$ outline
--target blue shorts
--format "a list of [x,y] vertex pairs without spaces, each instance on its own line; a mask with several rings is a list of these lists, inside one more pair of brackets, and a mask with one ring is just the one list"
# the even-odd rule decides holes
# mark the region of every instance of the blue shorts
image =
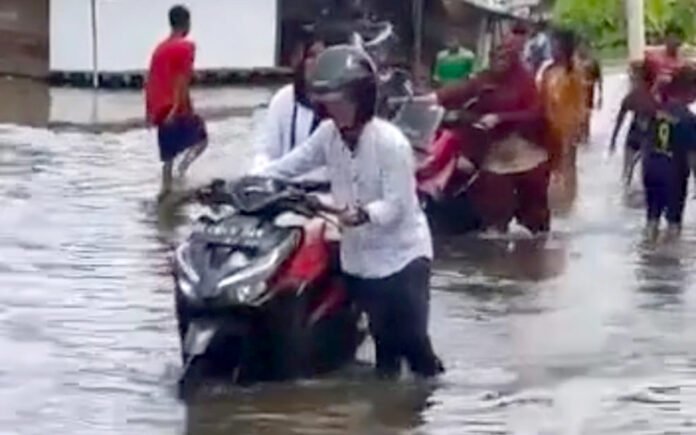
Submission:
[[688,165],[681,161],[676,161],[670,158],[663,156],[648,155],[643,158],[643,180],[646,198],[647,220],[658,220],[664,216],[670,224],[681,224],[686,200],[689,171]]
[[207,140],[207,132],[205,124],[201,117],[195,114],[178,116],[170,122],[162,124],[158,126],[158,142],[161,162],[167,162],[171,161],[180,153],[191,147]]

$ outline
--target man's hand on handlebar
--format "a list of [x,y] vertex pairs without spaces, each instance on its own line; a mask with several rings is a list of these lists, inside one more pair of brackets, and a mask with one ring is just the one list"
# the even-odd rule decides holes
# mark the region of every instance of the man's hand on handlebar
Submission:
[[499,114],[490,113],[482,116],[474,125],[474,127],[479,128],[485,130],[489,130],[493,129],[499,125],[501,121]]
[[326,207],[318,197],[314,195],[307,195],[305,199],[305,203],[308,208],[312,210],[319,211],[323,211],[327,208]]
[[369,222],[369,215],[363,208],[359,207],[355,208],[349,207],[338,214],[338,218],[341,226],[348,227],[356,227],[365,224]]
[[303,180],[305,181],[294,181],[289,183],[290,186],[305,192],[326,192],[330,191],[330,183],[327,181]]

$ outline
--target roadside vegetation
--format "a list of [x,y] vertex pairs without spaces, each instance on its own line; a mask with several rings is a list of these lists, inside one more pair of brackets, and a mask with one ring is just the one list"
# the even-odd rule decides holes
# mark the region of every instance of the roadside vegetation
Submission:
[[[625,56],[627,40],[624,0],[556,0],[553,11],[555,21],[574,29],[581,35],[589,41],[602,57],[611,59]],[[674,27],[681,29],[689,43],[694,44],[696,40],[696,0],[645,0],[645,15],[646,35],[648,44],[659,44],[662,36],[667,28]]]

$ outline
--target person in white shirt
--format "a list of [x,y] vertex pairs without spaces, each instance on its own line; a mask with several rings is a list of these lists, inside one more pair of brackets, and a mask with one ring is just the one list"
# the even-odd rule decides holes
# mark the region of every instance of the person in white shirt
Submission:
[[350,294],[368,316],[376,348],[376,368],[379,376],[392,377],[399,375],[402,359],[406,360],[415,374],[426,377],[433,376],[443,371],[442,364],[433,351],[428,333],[430,263],[433,255],[432,242],[427,220],[419,205],[416,193],[413,156],[408,140],[395,126],[374,116],[377,92],[375,67],[362,50],[351,46],[343,45],[326,49],[318,58],[310,83],[312,97],[322,105],[328,117],[303,145],[267,167],[264,174],[277,177],[292,178],[323,165],[327,166],[335,206],[343,210],[338,217],[342,228],[341,265]]
[[280,158],[298,146],[303,144],[320,123],[321,117],[314,109],[306,90],[307,76],[314,64],[317,57],[325,48],[324,42],[312,34],[308,33],[301,38],[299,49],[292,61],[294,68],[294,76],[293,83],[286,85],[276,92],[270,101],[264,121],[259,124],[254,143],[254,166],[256,171],[260,171],[272,161]]

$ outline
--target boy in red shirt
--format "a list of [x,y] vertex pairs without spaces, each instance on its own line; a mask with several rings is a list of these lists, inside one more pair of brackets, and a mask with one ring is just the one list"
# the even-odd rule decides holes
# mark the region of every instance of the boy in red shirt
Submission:
[[683,44],[683,31],[671,25],[667,30],[665,36],[665,43],[663,48],[653,49],[646,52],[645,56],[647,65],[652,75],[655,79],[654,90],[656,94],[660,94],[660,88],[671,81],[675,73],[688,64],[681,53],[681,48]]
[[157,127],[160,158],[163,163],[162,176],[162,189],[159,197],[163,197],[171,190],[173,162],[177,155],[187,150],[178,167],[179,175],[184,175],[191,163],[203,152],[207,145],[207,133],[204,121],[193,110],[189,89],[192,76],[195,53],[195,44],[186,39],[191,27],[190,12],[183,6],[173,6],[169,12],[169,20],[171,28],[171,35],[157,46],[151,58],[146,87],[146,107],[148,123]]

